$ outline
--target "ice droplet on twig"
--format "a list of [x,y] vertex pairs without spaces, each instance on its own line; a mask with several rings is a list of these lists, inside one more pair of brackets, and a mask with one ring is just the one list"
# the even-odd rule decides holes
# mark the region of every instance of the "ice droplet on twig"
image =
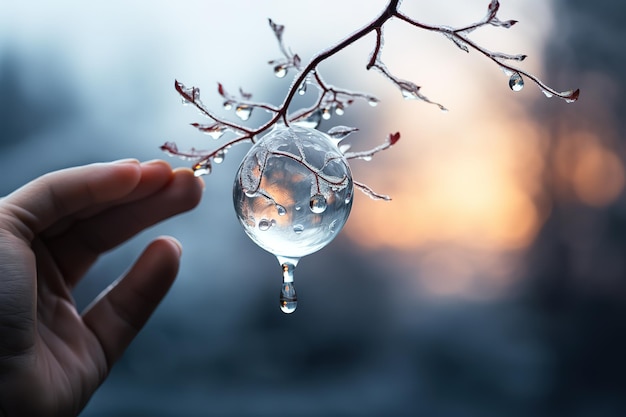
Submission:
[[283,64],[281,64],[274,67],[274,75],[278,78],[284,78],[287,74],[288,72],[287,67]]
[[358,128],[343,126],[336,126],[328,130],[327,134],[334,140],[338,143],[352,133],[358,131]]
[[576,89],[578,90],[570,90],[560,93],[560,95],[564,97],[565,101],[568,103],[573,103],[577,101],[579,97],[580,91],[580,90]]
[[205,133],[211,137],[213,139],[217,140],[221,138],[227,130],[226,127],[222,126],[218,126],[213,129],[205,131]]
[[238,105],[235,111],[235,114],[243,121],[247,121],[250,117],[252,113],[252,107],[247,105]]
[[212,168],[210,160],[205,160],[207,161],[202,161],[195,164],[192,168],[194,175],[194,176],[199,177],[201,176],[210,174],[212,170]]
[[300,126],[307,128],[316,129],[320,125],[322,118],[322,114],[321,110],[317,109],[307,117],[299,120],[294,123]]
[[224,150],[220,150],[218,151],[217,151],[213,158],[213,162],[214,162],[217,164],[219,164],[223,162],[225,157],[225,153]]
[[419,98],[419,97],[415,90],[407,88],[401,87],[401,93],[404,99],[407,100],[415,100]]
[[511,77],[515,72],[506,67],[502,66],[500,67],[503,72],[506,76]]
[[300,96],[302,96],[306,94],[307,88],[307,82],[306,80],[302,82],[302,83],[299,87],[297,91]]
[[522,90],[524,86],[524,81],[522,77],[519,73],[516,73],[512,74],[509,80],[509,87],[510,87],[512,91],[518,92]]

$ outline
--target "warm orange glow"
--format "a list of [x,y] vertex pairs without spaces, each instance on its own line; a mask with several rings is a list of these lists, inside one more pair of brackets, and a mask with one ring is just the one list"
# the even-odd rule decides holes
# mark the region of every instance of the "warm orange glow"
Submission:
[[382,245],[403,249],[415,248],[433,242],[450,241],[475,246],[496,246],[506,249],[518,248],[527,245],[533,237],[539,225],[539,217],[531,199],[509,178],[500,177],[497,172],[491,175],[477,168],[474,172],[469,166],[465,171],[457,165],[456,169],[449,169],[445,172],[432,172],[427,189],[418,192],[410,187],[396,190],[392,205],[370,202],[365,210],[355,210],[349,230],[355,241],[370,247]]
[[[442,115],[436,112],[421,118],[415,116],[415,107],[408,107],[390,115],[386,125],[402,127],[402,139],[396,148],[376,159],[376,170],[354,169],[356,177],[381,192],[390,194],[394,200],[388,203],[373,201],[366,197],[358,198],[345,231],[355,244],[371,249],[390,248],[409,255],[410,261],[415,263],[411,268],[418,291],[440,296],[490,297],[507,288],[513,280],[514,260],[502,255],[526,249],[533,241],[548,214],[534,199],[542,191],[541,178],[545,161],[545,136],[522,108],[514,105],[500,106],[486,97],[482,101],[472,96],[473,102],[456,112]],[[406,120],[417,120],[407,126]]]
[[[537,158],[536,141],[538,134],[528,127],[524,129],[510,128],[505,115],[494,114],[493,119],[500,118],[502,122],[489,126],[468,126],[458,139],[456,148],[449,143],[427,152],[423,149],[406,149],[406,153],[414,156],[400,163],[394,162],[394,166],[387,171],[394,179],[391,190],[384,190],[394,197],[391,203],[371,202],[366,199],[357,203],[357,207],[362,204],[368,206],[355,209],[347,230],[357,243],[369,247],[384,246],[407,250],[419,248],[434,243],[450,243],[496,250],[507,250],[523,248],[530,244],[540,226],[543,217],[538,211],[526,184],[531,180],[536,181],[541,159]],[[405,148],[420,147],[419,143],[402,143]]]
[[[396,44],[385,45],[385,63],[399,75],[424,85],[423,92],[431,99],[450,107],[450,113],[443,114],[425,104],[394,100],[398,95],[382,96],[380,111],[387,111],[380,131],[368,132],[375,137],[383,137],[396,130],[403,135],[397,147],[375,158],[376,169],[362,169],[360,163],[354,163],[355,178],[394,199],[388,204],[357,195],[346,233],[356,245],[373,250],[390,248],[401,259],[417,291],[438,296],[491,297],[504,290],[516,279],[517,255],[532,243],[548,214],[549,207],[538,203],[538,197],[544,193],[542,179],[545,167],[546,136],[528,113],[524,100],[536,98],[538,92],[531,86],[516,94],[508,89],[507,78],[496,68],[492,71],[478,56],[461,54],[442,40],[438,44],[425,34],[417,35],[404,26],[387,27],[386,37],[406,39]],[[524,30],[476,33],[495,50],[509,50],[511,46],[533,55],[541,55],[537,48],[549,29],[551,15],[545,1],[517,5],[517,11],[533,17],[534,25]],[[438,9],[406,4],[408,13],[423,16],[425,12]],[[528,61],[523,66],[531,72],[541,76],[540,61]],[[454,17],[462,20],[467,14],[468,3],[461,2],[453,8],[460,12]],[[431,17],[432,21],[449,20],[451,7],[441,11],[447,16]],[[420,45],[418,53],[407,54],[407,44]]]
[[622,191],[624,186],[624,169],[618,157],[611,152],[599,146],[592,146],[580,154],[574,169],[572,180],[575,192],[581,201],[589,205],[598,207],[605,206],[613,202],[619,195]]
[[623,191],[626,181],[626,174],[622,161],[610,146],[615,140],[615,133],[611,130],[612,123],[607,123],[597,126],[564,126],[559,134],[559,140],[556,152],[556,162],[557,172],[562,185],[571,190],[576,197],[583,203],[593,207],[601,207],[609,205],[617,199]]

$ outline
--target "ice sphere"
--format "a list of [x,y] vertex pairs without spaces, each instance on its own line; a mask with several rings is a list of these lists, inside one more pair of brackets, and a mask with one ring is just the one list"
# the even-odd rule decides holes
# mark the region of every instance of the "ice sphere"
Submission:
[[248,236],[260,247],[277,256],[297,259],[317,251],[327,245],[338,233],[347,221],[352,205],[353,183],[350,169],[346,159],[329,136],[317,130],[305,127],[279,125],[257,141],[251,148],[241,163],[234,182],[233,196],[235,209],[239,220]]

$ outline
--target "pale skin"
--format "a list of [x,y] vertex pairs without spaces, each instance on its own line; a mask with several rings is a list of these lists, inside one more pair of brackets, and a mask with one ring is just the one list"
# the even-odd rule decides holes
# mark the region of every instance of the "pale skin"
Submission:
[[0,200],[0,417],[77,416],[170,288],[178,272],[181,246],[173,237],[160,237],[151,242],[134,264],[82,312],[78,312],[71,296],[72,290],[100,255],[153,224],[193,208],[200,200],[203,184],[189,169],[173,169],[164,161],[139,162],[135,160],[125,160],[114,163],[101,163],[57,171],[38,178]]

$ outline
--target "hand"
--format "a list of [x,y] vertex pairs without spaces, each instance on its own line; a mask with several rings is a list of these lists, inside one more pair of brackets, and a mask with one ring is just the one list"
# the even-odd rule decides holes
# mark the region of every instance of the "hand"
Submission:
[[156,161],[141,164],[133,159],[114,163],[96,164],[59,171],[42,176],[0,200],[0,416],[73,416],[80,412],[169,289],[177,273],[181,248],[176,240],[166,237],[158,238],[150,244],[129,271],[95,300],[81,315],[77,311],[71,295],[72,289],[100,255],[155,223],[196,206],[201,196],[202,184],[188,169],[172,170],[166,162]]

